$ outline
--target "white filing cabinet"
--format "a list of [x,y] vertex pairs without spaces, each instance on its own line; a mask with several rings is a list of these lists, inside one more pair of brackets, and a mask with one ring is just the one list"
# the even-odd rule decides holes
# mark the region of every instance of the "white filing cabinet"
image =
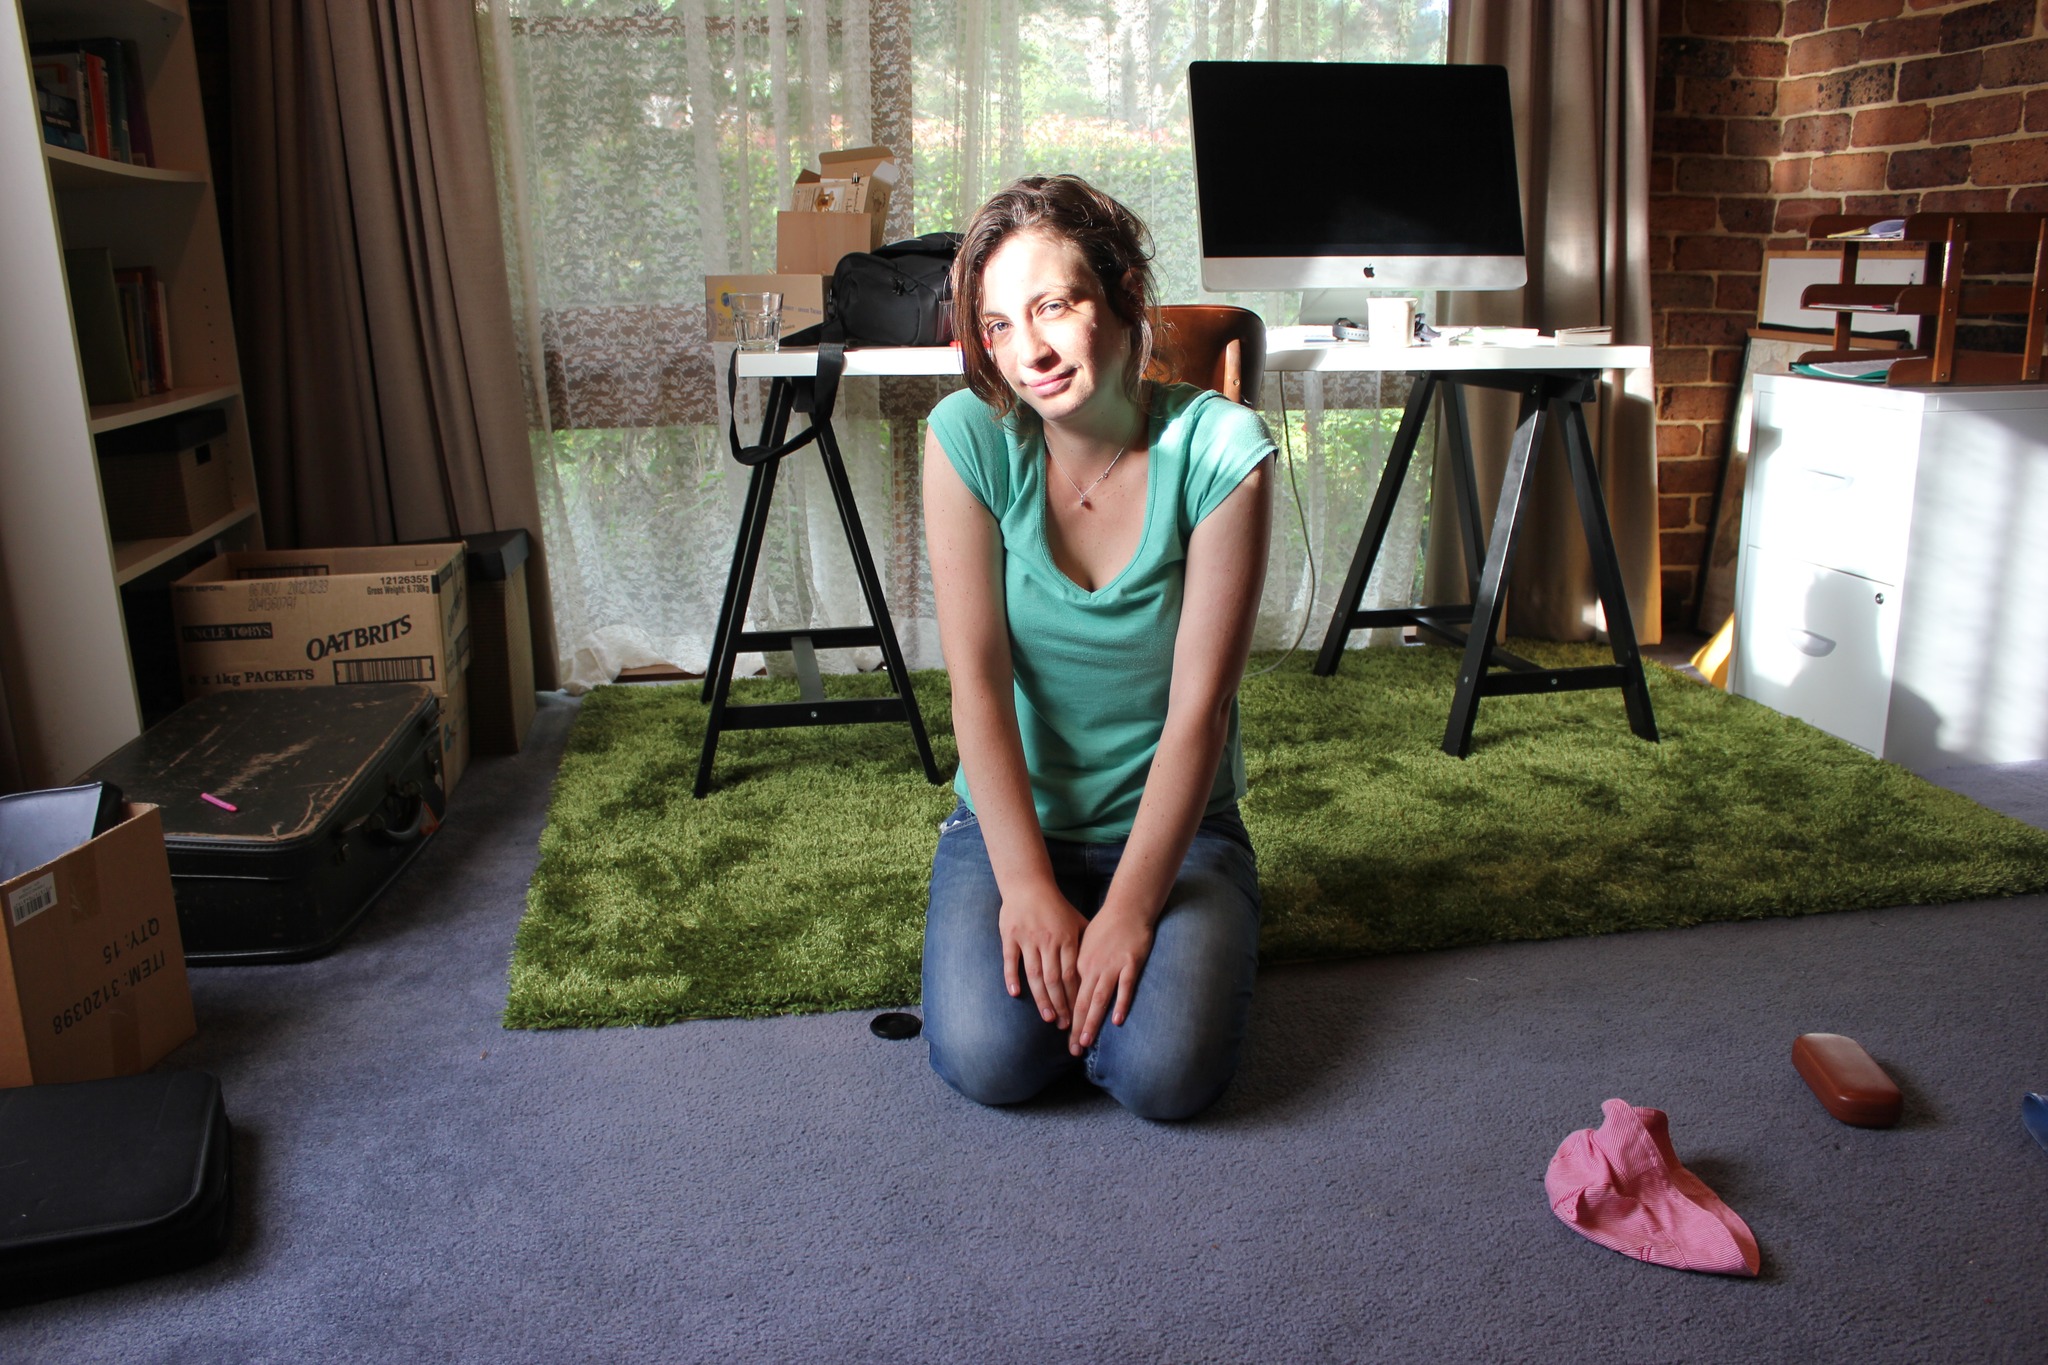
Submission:
[[2048,387],[1896,389],[1792,376],[1759,375],[1743,511],[1730,690],[1782,710],[1872,752],[1917,770],[2048,757]]

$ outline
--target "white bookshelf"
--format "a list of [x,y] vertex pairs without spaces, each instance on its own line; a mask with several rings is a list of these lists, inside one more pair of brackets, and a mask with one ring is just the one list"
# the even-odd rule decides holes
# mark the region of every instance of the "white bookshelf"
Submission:
[[[0,13],[0,285],[0,652],[0,674],[25,784],[65,783],[140,732],[142,722],[118,589],[198,548],[261,547],[262,535],[194,51],[184,0],[13,0],[12,16]],[[93,439],[98,434],[186,410],[217,405],[226,409],[228,431],[213,446],[227,460],[234,510],[182,537],[116,543],[110,538]],[[89,406],[73,331],[61,253],[82,246],[107,247],[119,266],[150,266],[165,286],[175,389],[128,403]],[[29,42],[103,36],[133,39],[138,45],[157,166],[132,166],[45,144],[26,51]]]

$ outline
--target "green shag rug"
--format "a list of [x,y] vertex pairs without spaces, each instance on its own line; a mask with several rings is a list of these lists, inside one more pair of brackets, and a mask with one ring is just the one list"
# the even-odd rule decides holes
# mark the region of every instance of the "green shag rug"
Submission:
[[[1761,706],[1647,665],[1661,744],[1633,738],[1614,690],[1484,700],[1470,759],[1452,759],[1440,747],[1459,657],[1449,649],[1381,649],[1348,652],[1335,679],[1314,678],[1306,651],[1242,688],[1243,736],[1250,791],[1241,808],[1259,853],[1265,898],[1262,957],[1267,962],[1344,957],[1839,910],[1974,899],[2048,889],[2048,836]],[[954,803],[950,788],[924,782],[905,726],[894,724],[726,733],[709,798],[691,799],[705,711],[696,685],[603,687],[586,695],[561,766],[510,968],[508,1028],[656,1025],[683,1019],[899,1006],[917,1000],[926,883],[938,822]],[[944,675],[918,674],[917,693],[943,772],[956,764]],[[1605,660],[1594,647],[1518,644],[1517,651],[1555,664]],[[735,700],[794,700],[794,682],[737,683]],[[882,675],[829,678],[833,695],[885,694]]]

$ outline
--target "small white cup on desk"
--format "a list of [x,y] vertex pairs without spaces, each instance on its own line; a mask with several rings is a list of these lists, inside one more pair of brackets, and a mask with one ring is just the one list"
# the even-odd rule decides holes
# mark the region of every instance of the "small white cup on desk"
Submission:
[[773,352],[779,349],[781,321],[782,294],[778,292],[736,292],[728,295],[735,338],[740,350],[751,352]]
[[1389,297],[1371,297],[1367,300],[1368,344],[1377,347],[1408,347],[1413,344],[1416,316],[1419,300],[1413,297]]

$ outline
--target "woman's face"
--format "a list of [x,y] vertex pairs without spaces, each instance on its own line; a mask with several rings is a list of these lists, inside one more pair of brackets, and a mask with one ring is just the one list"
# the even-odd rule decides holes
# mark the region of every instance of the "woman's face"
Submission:
[[1004,380],[1045,422],[1059,424],[1096,412],[1109,415],[1124,402],[1123,373],[1129,352],[1131,329],[1112,312],[1099,284],[1077,245],[1044,232],[1026,231],[1009,236],[983,266],[980,317],[982,339]]

